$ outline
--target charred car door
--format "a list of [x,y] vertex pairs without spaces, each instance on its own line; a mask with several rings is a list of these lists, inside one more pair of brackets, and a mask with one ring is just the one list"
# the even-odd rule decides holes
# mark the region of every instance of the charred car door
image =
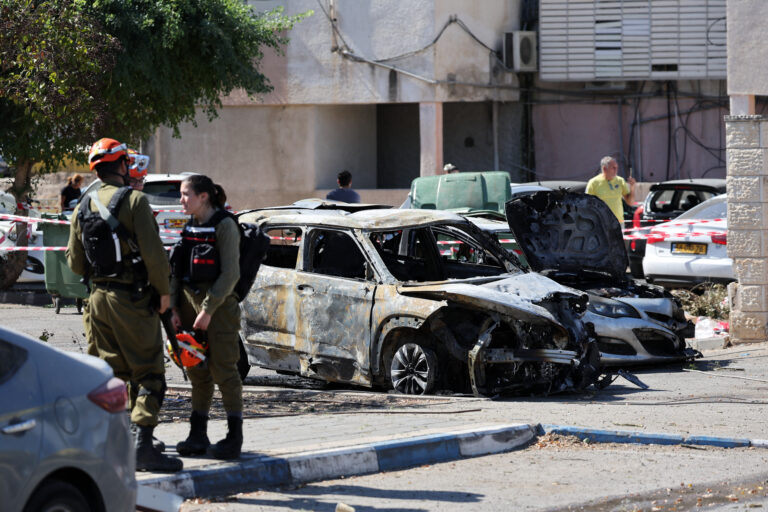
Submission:
[[303,231],[301,227],[281,226],[263,226],[270,239],[270,243],[265,260],[260,267],[256,280],[247,297],[242,303],[243,312],[241,324],[245,347],[252,363],[262,367],[299,373],[300,369],[296,332],[299,318],[296,297],[296,269],[300,253]]
[[350,231],[319,228],[314,228],[308,231],[302,271],[297,273],[295,286],[300,322],[297,326],[297,344],[300,344],[302,375],[321,378],[330,381],[347,382],[371,386],[369,353],[370,349],[371,313],[376,286],[374,281],[366,278],[371,265],[360,246]]

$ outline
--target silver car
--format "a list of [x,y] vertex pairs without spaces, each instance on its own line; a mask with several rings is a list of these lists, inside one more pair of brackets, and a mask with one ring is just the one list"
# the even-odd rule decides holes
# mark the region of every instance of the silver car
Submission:
[[17,332],[0,327],[0,451],[0,509],[12,511],[90,511],[127,512],[136,510],[135,453],[126,410],[127,394],[123,381],[114,377],[111,368],[98,358],[61,351]]
[[513,199],[505,205],[508,223],[532,270],[538,272],[563,285],[581,290],[590,296],[584,320],[594,325],[603,364],[614,366],[677,361],[693,357],[696,353],[686,345],[686,339],[694,336],[694,325],[686,319],[680,302],[663,288],[632,279],[626,272],[627,256],[620,225],[606,203],[594,196],[563,191],[541,191]]

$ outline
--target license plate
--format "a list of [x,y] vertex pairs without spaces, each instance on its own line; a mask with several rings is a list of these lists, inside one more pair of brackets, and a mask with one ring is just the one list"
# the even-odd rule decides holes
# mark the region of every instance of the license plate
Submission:
[[672,243],[672,253],[681,254],[688,254],[705,255],[707,252],[707,245],[699,243]]
[[166,228],[172,229],[177,228],[183,228],[187,221],[187,219],[183,218],[171,218],[165,220],[165,224]]

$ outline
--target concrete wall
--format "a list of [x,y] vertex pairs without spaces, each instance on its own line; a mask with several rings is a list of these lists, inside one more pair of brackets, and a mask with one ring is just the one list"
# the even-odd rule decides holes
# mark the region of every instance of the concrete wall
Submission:
[[768,95],[768,47],[765,43],[765,35],[768,31],[768,3],[764,0],[727,0],[727,38],[728,52],[727,59],[728,91],[729,95]]
[[[268,1],[252,0],[248,3],[261,12],[283,4],[286,14],[296,14],[313,10],[314,14],[304,19],[288,34],[290,41],[282,57],[266,51],[262,68],[276,89],[258,101],[268,104],[318,104],[496,100],[515,101],[519,94],[514,88],[502,89],[456,85],[435,85],[423,80],[395,73],[383,67],[346,58],[333,48],[345,48],[359,57],[374,61],[386,59],[422,48],[432,42],[449,17],[455,15],[486,45],[495,50],[501,49],[504,32],[519,28],[519,0],[486,0],[481,3],[452,0],[413,1],[409,0],[378,0],[374,2],[354,0],[301,0]],[[448,27],[436,45],[407,58],[382,62],[430,80],[452,80],[459,82],[494,83],[517,86],[516,74],[501,70],[497,60],[490,57],[490,52],[454,23]],[[247,105],[253,102],[241,93],[235,93],[225,100],[230,105]],[[335,33],[324,11],[330,13],[333,4],[339,33]]]
[[201,115],[196,128],[190,124],[181,127],[181,139],[173,139],[169,129],[159,129],[154,139],[151,170],[172,173],[190,171],[206,173],[223,186],[235,208],[256,207],[284,204],[315,195],[315,190],[335,187],[335,175],[344,168],[353,173],[355,188],[375,188],[375,148],[376,140],[375,107],[363,105],[358,106],[301,106],[223,107],[218,118],[210,123]]
[[726,120],[728,153],[728,254],[733,260],[738,283],[729,286],[729,295],[731,299],[731,314],[730,318],[731,338],[734,343],[762,342],[768,339],[768,235],[764,227],[768,224],[768,121],[760,116],[728,116]]
[[[630,140],[635,113],[634,104],[624,103],[620,116],[618,104],[573,103],[557,104],[541,104],[534,107],[534,130],[537,173],[544,179],[587,179],[598,173],[600,157],[607,155],[615,156],[624,170],[619,173],[626,177],[631,144],[634,148],[634,177],[640,181],[652,182],[691,177],[725,178],[725,128],[723,117],[727,112],[725,107],[685,114],[696,104],[696,100],[680,98],[675,105],[680,113],[671,117],[671,129],[676,135],[669,157],[669,173],[667,169],[669,130],[667,122],[667,102],[665,98],[642,99],[638,112],[641,122],[635,125],[634,134]],[[724,148],[708,150],[699,145],[696,141],[709,148]]]

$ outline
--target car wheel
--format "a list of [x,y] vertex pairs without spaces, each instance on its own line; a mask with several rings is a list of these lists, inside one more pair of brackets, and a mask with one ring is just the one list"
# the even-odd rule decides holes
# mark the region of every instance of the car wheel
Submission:
[[390,382],[394,390],[404,394],[422,395],[431,392],[434,387],[438,371],[437,357],[432,350],[417,343],[404,343],[394,352],[390,366]]
[[248,374],[250,370],[251,366],[249,362],[242,338],[239,338],[239,347],[240,357],[237,366],[238,372],[242,381],[244,381]]
[[70,484],[59,480],[52,480],[36,490],[24,509],[25,512],[91,512],[91,508],[83,495],[77,488]]

